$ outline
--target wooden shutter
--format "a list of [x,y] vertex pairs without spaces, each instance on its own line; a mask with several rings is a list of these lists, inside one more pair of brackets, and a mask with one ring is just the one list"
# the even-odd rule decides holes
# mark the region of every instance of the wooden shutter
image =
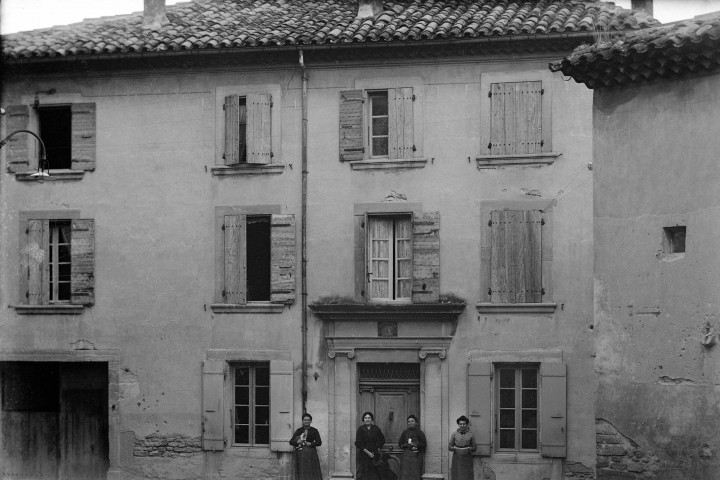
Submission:
[[[14,136],[9,140],[6,149],[7,171],[13,173],[24,172],[30,169],[29,154],[29,141],[36,142],[36,139],[28,134],[22,133]],[[25,105],[14,105],[6,108],[6,129],[5,136],[17,130],[29,129],[30,111],[29,106]]]
[[239,102],[239,95],[229,95],[225,97],[223,106],[224,112],[224,144],[223,165],[235,165],[241,161],[240,146],[241,141],[239,137],[240,133]]
[[296,231],[294,215],[271,215],[271,302],[292,304],[295,300],[296,280]]
[[95,230],[94,219],[76,219],[71,221],[71,303],[82,305],[94,305],[94,270]]
[[567,449],[566,441],[567,421],[566,405],[567,391],[567,365],[563,363],[542,363],[540,370],[541,382],[540,447],[541,455],[545,457],[565,457]]
[[388,90],[388,100],[389,144],[388,153],[390,159],[402,159],[413,158],[414,154],[413,115],[413,97],[412,88],[398,88]]
[[364,155],[363,138],[363,90],[340,91],[339,124],[339,155],[340,161],[353,161],[362,160]]
[[542,213],[537,210],[497,210],[491,212],[491,303],[536,303],[542,301],[541,249],[542,245]]
[[293,447],[289,443],[294,430],[293,425],[294,418],[293,411],[294,404],[293,371],[293,361],[274,360],[270,362],[270,376],[271,440],[270,450],[274,451],[287,452],[293,451]]
[[232,304],[246,304],[247,277],[246,246],[246,215],[225,215],[222,228],[224,240],[224,279],[223,298],[225,303]]
[[247,118],[247,163],[258,164],[266,164],[271,163],[272,154],[271,135],[271,118],[272,96],[268,94],[248,94],[246,98]]
[[[96,103],[82,103],[71,105],[72,124],[71,129],[71,169],[76,170],[94,171],[96,164]],[[49,159],[50,168],[52,166],[52,159]]]
[[413,303],[435,303],[439,302],[440,284],[440,239],[439,235],[440,223],[440,212],[425,212],[413,217],[413,278],[412,299]]
[[487,362],[473,362],[468,364],[468,410],[470,418],[470,428],[476,440],[477,449],[476,454],[484,456],[490,456],[492,449],[492,384],[493,368],[491,363]]
[[21,275],[21,292],[23,302],[32,305],[42,305],[48,303],[48,286],[49,273],[48,269],[49,251],[49,220],[30,219],[27,223],[26,234],[26,242],[23,253],[24,263],[27,268],[27,275]]
[[219,451],[224,449],[225,445],[224,426],[224,389],[226,366],[226,362],[222,360],[206,360],[203,364],[202,387],[202,403],[203,407],[202,436],[203,450]]
[[491,84],[490,99],[491,116],[490,143],[491,155],[542,153],[542,82],[538,81],[518,82],[495,83]]

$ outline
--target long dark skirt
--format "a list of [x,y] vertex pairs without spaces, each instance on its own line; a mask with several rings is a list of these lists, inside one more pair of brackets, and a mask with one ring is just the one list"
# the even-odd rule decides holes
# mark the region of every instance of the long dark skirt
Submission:
[[451,465],[451,480],[473,480],[474,476],[473,467],[473,459],[471,454],[468,449],[456,449],[453,454]]
[[358,449],[356,465],[356,480],[383,480],[377,467],[373,462],[371,458],[365,453]]
[[399,480],[419,480],[422,478],[424,459],[423,453],[419,452],[414,452],[409,448],[403,450],[401,457],[401,466]]
[[322,476],[317,451],[315,448],[307,447],[302,447],[304,448],[295,450],[296,480],[322,480]]

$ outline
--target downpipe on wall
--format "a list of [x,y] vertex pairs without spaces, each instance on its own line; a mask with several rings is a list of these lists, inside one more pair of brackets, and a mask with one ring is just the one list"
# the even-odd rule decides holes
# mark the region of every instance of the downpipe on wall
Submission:
[[303,415],[307,410],[307,327],[308,323],[307,304],[307,231],[306,227],[307,221],[307,185],[308,181],[307,160],[307,89],[308,77],[302,48],[299,52],[299,64],[302,70],[302,119],[301,150],[301,174],[302,178],[301,195],[301,309],[302,324],[301,322],[302,352],[301,381],[302,409]]

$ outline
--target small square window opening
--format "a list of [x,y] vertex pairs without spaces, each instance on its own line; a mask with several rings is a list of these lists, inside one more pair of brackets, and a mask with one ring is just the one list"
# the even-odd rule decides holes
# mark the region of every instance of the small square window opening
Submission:
[[686,226],[675,226],[673,227],[664,227],[663,232],[663,251],[666,255],[676,253],[685,253]]
[[72,163],[71,143],[72,117],[71,107],[69,106],[59,106],[39,107],[37,111],[39,128],[39,133],[46,148],[46,155],[51,169],[71,169]]

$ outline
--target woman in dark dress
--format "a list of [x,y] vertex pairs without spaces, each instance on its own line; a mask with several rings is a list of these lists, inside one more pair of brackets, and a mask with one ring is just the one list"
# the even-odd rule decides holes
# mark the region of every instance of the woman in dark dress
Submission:
[[469,430],[469,421],[467,417],[462,416],[457,419],[458,429],[450,435],[449,450],[453,451],[450,480],[473,480],[474,476],[472,452],[476,451],[476,444],[471,432]]
[[356,463],[356,480],[382,480],[379,472],[375,463],[380,461],[380,454],[379,449],[384,445],[385,439],[380,429],[373,424],[374,417],[371,412],[365,412],[362,417],[364,423],[357,429],[355,444],[357,448]]
[[402,432],[399,441],[399,446],[402,450],[401,461],[401,466],[399,480],[419,480],[422,478],[424,459],[424,454],[426,446],[426,438],[424,434],[420,429],[415,415],[410,415],[407,419],[408,428]]
[[297,480],[322,480],[319,458],[317,453],[316,448],[322,444],[321,438],[318,430],[310,426],[313,417],[308,413],[304,413],[302,417],[302,426],[295,431],[289,443],[295,447],[296,477]]

